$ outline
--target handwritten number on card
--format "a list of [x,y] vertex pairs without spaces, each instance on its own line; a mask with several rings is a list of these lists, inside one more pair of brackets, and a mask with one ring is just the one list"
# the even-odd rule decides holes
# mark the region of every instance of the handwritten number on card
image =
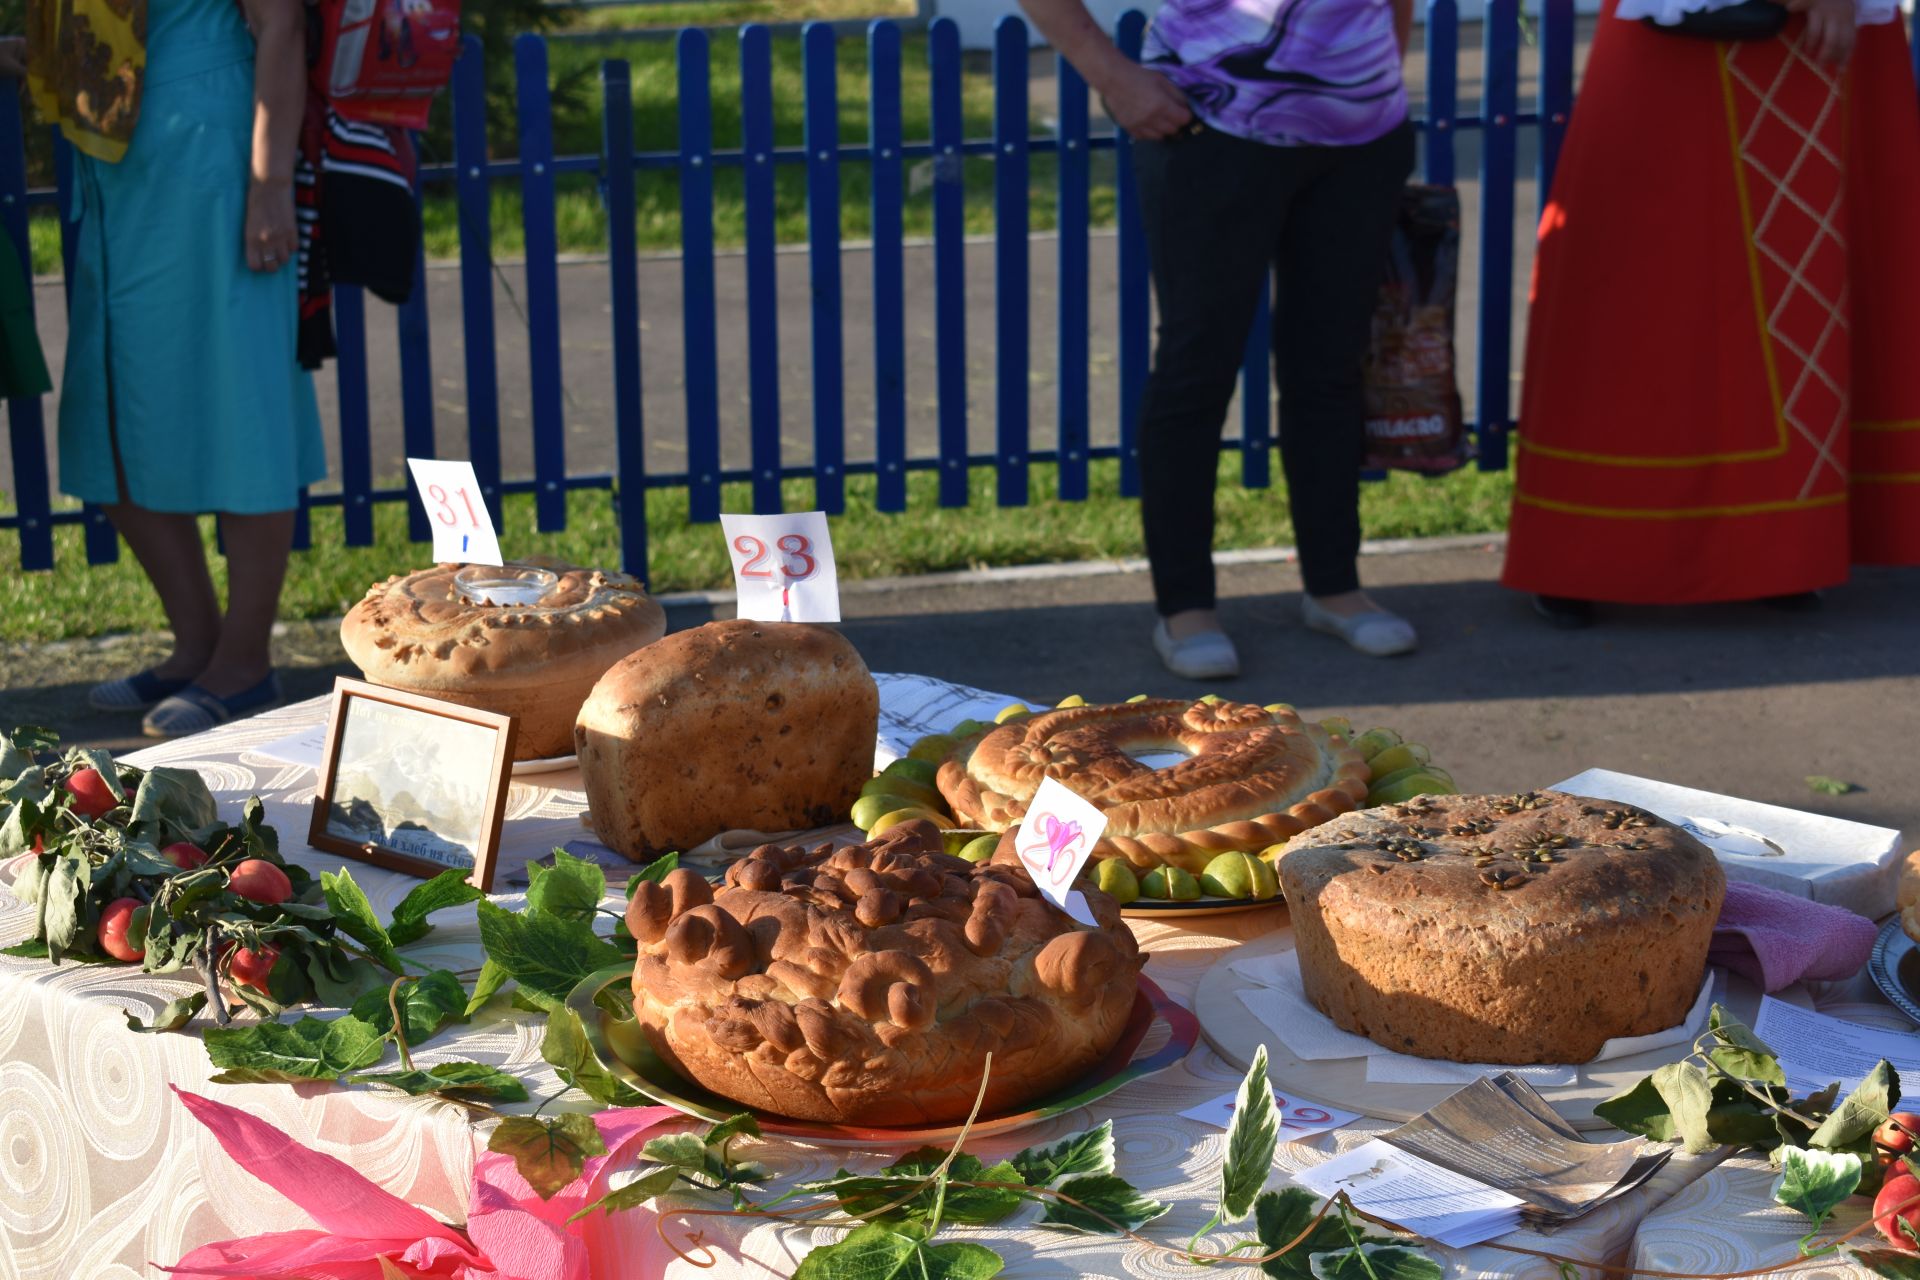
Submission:
[[[435,518],[445,525],[452,526],[461,523],[445,487],[438,484],[429,484],[427,490],[430,498],[439,508]],[[469,490],[463,486],[454,492],[465,507],[467,525],[477,526],[479,522]]]
[[[780,573],[789,582],[805,581],[818,571],[818,561],[812,553],[812,542],[803,534],[791,533],[778,537],[776,547],[780,554]],[[773,579],[776,575],[772,567],[761,567],[774,555],[760,538],[743,534],[734,538],[732,544],[736,554],[746,557],[739,574],[742,578]]]

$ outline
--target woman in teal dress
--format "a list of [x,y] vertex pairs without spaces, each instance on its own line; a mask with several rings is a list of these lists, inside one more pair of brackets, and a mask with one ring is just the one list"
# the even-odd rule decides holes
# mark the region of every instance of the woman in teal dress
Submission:
[[[296,358],[298,311],[293,175],[306,96],[305,13],[300,0],[29,0],[28,79],[42,116],[57,120],[77,152],[72,213],[77,232],[59,426],[60,488],[104,509],[153,582],[172,628],[174,651],[156,667],[94,687],[92,703],[103,710],[148,711],[143,728],[153,737],[195,732],[280,700],[268,650],[301,488],[326,475],[324,448],[311,380]],[[228,608],[220,609],[195,517],[217,513],[228,563]]]

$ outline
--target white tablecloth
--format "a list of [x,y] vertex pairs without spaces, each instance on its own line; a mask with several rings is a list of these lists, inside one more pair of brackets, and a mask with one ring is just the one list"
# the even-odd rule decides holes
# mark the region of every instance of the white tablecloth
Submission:
[[[471,1165],[483,1137],[455,1106],[364,1088],[210,1085],[211,1069],[197,1034],[137,1035],[127,1031],[121,1009],[151,1013],[192,984],[119,966],[63,965],[0,956],[0,1280],[126,1280],[214,1239],[312,1226],[300,1210],[243,1176],[167,1091],[170,1084],[210,1094],[261,1116],[312,1147],[343,1157],[382,1186],[451,1222],[464,1221]],[[1176,1209],[1149,1230],[1158,1239],[1181,1242],[1212,1213],[1224,1134],[1177,1115],[1232,1088],[1236,1073],[1203,1044],[1182,1064],[1077,1113],[975,1147],[985,1157],[1113,1119],[1121,1174]],[[231,820],[248,794],[260,794],[288,856],[315,871],[335,869],[342,859],[304,849],[314,771],[264,758],[257,750],[325,717],[324,701],[315,700],[143,752],[138,762],[188,765],[204,773]],[[1189,1266],[1122,1241],[1037,1231],[1029,1209],[1006,1224],[966,1234],[1006,1256],[1009,1278],[1075,1275],[1192,1276]],[[1187,1003],[1205,970],[1237,942],[1286,925],[1283,909],[1198,921],[1134,924],[1151,959],[1147,971],[1175,999]],[[497,885],[510,885],[525,860],[585,834],[577,819],[586,802],[576,772],[531,776],[511,789]],[[1599,1261],[1625,1257],[1640,1219],[1715,1162],[1677,1157],[1652,1183],[1549,1239],[1522,1233],[1507,1242]],[[422,1063],[462,1057],[500,1065],[524,1077],[537,1098],[556,1083],[538,1054],[543,1023],[511,1011],[481,1017],[416,1053]],[[708,1218],[700,1223],[710,1243],[788,1274],[807,1248],[836,1234]],[[604,1276],[765,1274],[730,1261],[709,1272],[674,1261],[643,1214],[634,1214],[625,1248],[596,1268]],[[472,908],[438,915],[436,931],[410,953],[471,977],[481,961]],[[890,1155],[764,1143],[750,1153],[787,1178],[882,1164]],[[882,679],[884,706],[908,719],[970,716],[965,699],[922,679]],[[1553,1276],[1551,1264],[1485,1246],[1445,1255],[1449,1276]],[[1389,1126],[1366,1123],[1280,1150],[1273,1182]],[[416,881],[358,864],[352,873],[384,915]],[[31,910],[0,889],[0,944],[29,933]]]

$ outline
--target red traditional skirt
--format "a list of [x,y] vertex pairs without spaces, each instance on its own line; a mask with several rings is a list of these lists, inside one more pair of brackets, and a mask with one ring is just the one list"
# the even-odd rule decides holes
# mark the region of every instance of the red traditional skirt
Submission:
[[1863,27],[1851,64],[1839,71],[1800,52],[1801,19],[1772,41],[1716,44],[1614,19],[1607,5],[1538,235],[1505,584],[1527,592],[1626,603],[1686,603],[1794,594],[1843,582],[1850,564],[1920,564],[1920,105],[1900,24]]

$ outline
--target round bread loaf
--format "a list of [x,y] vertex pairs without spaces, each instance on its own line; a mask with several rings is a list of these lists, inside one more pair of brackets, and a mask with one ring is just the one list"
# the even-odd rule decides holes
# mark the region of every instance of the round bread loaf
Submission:
[[1589,1061],[1609,1038],[1653,1033],[1679,1024],[1699,995],[1712,932],[1725,894],[1725,878],[1715,856],[1691,835],[1637,808],[1553,792],[1508,796],[1423,796],[1407,803],[1348,814],[1290,842],[1278,858],[1278,872],[1289,907],[1306,995],[1340,1027],[1412,1056],[1495,1064],[1568,1064]]
[[[1093,858],[1123,858],[1140,869],[1170,864],[1197,874],[1220,852],[1258,852],[1354,808],[1367,796],[1368,766],[1344,740],[1297,716],[1291,709],[1222,701],[1165,699],[1055,710],[963,738],[941,765],[937,777],[942,794],[963,824],[1001,831],[1020,821],[1044,777],[1052,777],[1095,805],[1108,819]],[[1156,769],[1135,755],[1179,751],[1188,759]]]
[[842,819],[873,772],[878,716],[878,689],[856,649],[835,630],[812,625],[729,620],[681,631],[632,655],[606,672],[580,708],[573,738],[589,803],[589,820],[604,844],[633,859],[691,847],[730,829],[779,832],[824,826]]
[[974,864],[941,852],[941,833],[922,820],[903,824],[866,845],[812,850],[766,846],[730,867],[718,892],[686,868],[640,886],[627,911],[628,927],[640,945],[633,980],[635,1016],[653,1048],[688,1079],[758,1111],[816,1121],[889,1126],[951,1121],[969,1114],[990,1052],[993,1063],[982,1114],[1004,1111],[1070,1082],[1112,1050],[1129,1020],[1141,958],[1112,898],[1083,888],[1100,928],[1085,930],[1043,900],[1022,868],[1001,863]]
[[665,614],[637,580],[626,575],[553,564],[539,565],[557,574],[557,582],[533,605],[495,605],[466,598],[453,578],[466,565],[444,564],[378,582],[347,614],[341,628],[342,645],[368,681],[518,718],[515,759],[541,759],[570,753],[575,715],[597,680],[619,659],[665,634]]

